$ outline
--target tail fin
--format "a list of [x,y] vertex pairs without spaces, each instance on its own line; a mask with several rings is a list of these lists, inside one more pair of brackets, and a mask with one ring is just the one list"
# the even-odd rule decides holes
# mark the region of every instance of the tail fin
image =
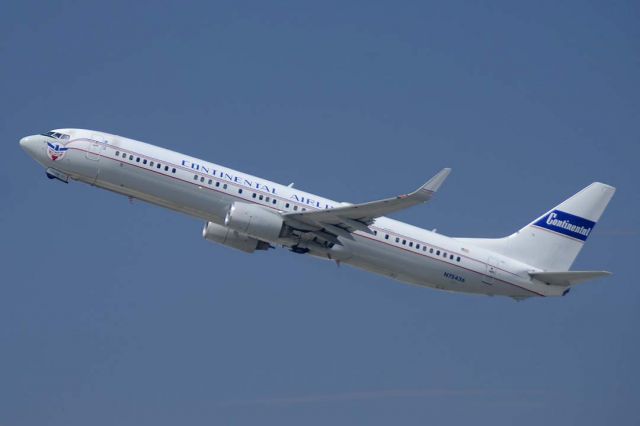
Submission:
[[612,197],[615,191],[614,187],[599,182],[595,182],[533,221],[515,233],[507,237],[498,239],[463,239],[470,243],[505,255],[546,271],[568,271]]

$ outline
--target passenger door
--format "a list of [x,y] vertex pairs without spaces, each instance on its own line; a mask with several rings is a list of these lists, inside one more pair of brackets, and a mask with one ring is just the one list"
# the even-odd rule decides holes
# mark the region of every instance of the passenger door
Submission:
[[86,152],[86,158],[95,161],[99,161],[101,155],[106,149],[103,143],[105,142],[103,138],[101,138],[96,135],[94,135],[89,143],[88,148]]
[[489,256],[486,263],[485,268],[485,275],[483,275],[482,281],[486,284],[491,285],[495,284],[498,274],[498,266],[500,262],[496,257]]

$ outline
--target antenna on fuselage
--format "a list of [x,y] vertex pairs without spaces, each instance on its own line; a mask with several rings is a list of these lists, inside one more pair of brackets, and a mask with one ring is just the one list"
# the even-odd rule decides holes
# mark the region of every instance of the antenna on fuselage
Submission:
[[291,182],[291,183],[287,185],[287,187],[292,188],[293,188],[294,184],[294,182]]

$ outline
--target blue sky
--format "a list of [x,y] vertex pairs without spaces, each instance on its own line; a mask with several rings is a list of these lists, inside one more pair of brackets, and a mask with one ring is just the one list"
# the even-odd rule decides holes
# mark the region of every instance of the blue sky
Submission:
[[[500,425],[639,423],[640,291],[633,265],[640,233],[637,160],[640,140],[640,12],[637,2],[491,2],[164,2],[11,2],[4,4],[0,29],[0,127],[6,143],[0,173],[5,183],[0,213],[3,280],[0,289],[0,423],[8,425],[273,424],[458,424],[472,421]],[[518,228],[594,180],[613,184],[619,190],[573,268],[604,269],[615,272],[612,278],[583,285],[564,298],[523,302],[450,294],[405,285],[377,276],[280,250],[248,255],[201,240],[201,222],[77,183],[65,185],[45,179],[44,173],[17,145],[21,136],[59,127],[89,128],[120,134],[190,154],[341,201],[366,201],[411,190],[444,166],[454,170],[434,202],[396,214],[396,218],[453,236],[503,236]]]

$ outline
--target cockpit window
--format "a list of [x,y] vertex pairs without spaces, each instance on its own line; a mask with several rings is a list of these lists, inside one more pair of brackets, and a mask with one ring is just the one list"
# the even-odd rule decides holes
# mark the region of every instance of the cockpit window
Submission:
[[59,132],[49,131],[50,132],[42,133],[43,136],[51,137],[57,139],[63,140],[67,140],[71,137],[69,135],[60,133]]

